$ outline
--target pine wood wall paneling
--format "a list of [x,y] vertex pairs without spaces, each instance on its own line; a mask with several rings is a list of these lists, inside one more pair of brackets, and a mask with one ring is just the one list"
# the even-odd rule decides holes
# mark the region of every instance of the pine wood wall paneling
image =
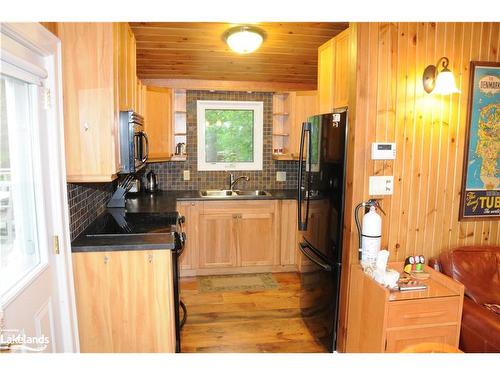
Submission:
[[[382,206],[388,215],[383,217],[382,247],[390,250],[390,261],[401,261],[412,254],[423,254],[428,258],[459,245],[484,244],[500,244],[500,221],[459,222],[458,218],[465,139],[469,84],[469,65],[472,60],[500,61],[500,23],[357,23],[350,26],[357,38],[354,63],[356,71],[355,84],[349,98],[350,122],[349,147],[356,148],[356,153],[349,154],[346,181],[346,230],[344,234],[344,244],[349,253],[344,256],[342,281],[339,344],[342,351],[346,314],[345,310],[348,264],[357,261],[358,240],[352,212],[356,204],[368,198],[368,175],[394,175],[394,195],[382,198]],[[435,64],[441,56],[447,56],[461,94],[445,96],[427,95],[422,86],[422,72],[428,64]],[[397,142],[397,158],[393,161],[371,161],[370,152],[371,143],[377,141]]]
[[[391,251],[391,259],[400,261],[411,254],[424,254],[427,258],[458,245],[499,243],[499,221],[458,222],[458,213],[461,184],[468,95],[469,64],[471,60],[498,60],[499,23],[372,23],[359,27],[368,29],[368,33],[363,33],[366,42],[360,47],[369,51],[364,66],[358,61],[358,73],[365,68],[367,103],[360,108],[359,101],[364,94],[358,91],[357,101],[358,117],[356,123],[357,135],[365,138],[364,146],[368,151],[372,141],[395,141],[397,145],[397,159],[393,161],[371,161],[368,153],[362,167],[372,175],[395,175],[395,195],[382,199],[382,205],[387,214],[383,219],[383,232],[382,247]],[[446,97],[427,95],[423,90],[420,78],[425,67],[436,62],[441,56],[449,57],[452,70],[463,93]],[[354,204],[368,197],[368,175],[357,171],[355,177],[364,179],[363,195],[354,200]]]

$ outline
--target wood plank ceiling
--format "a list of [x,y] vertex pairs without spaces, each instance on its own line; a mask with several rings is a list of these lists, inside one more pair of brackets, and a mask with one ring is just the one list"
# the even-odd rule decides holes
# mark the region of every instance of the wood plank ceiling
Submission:
[[265,32],[265,41],[256,52],[246,55],[240,55],[230,50],[222,37],[225,31],[239,24],[206,22],[163,23],[149,22],[132,22],[130,25],[135,35],[137,43],[137,74],[140,79],[183,79],[241,81],[274,82],[309,85],[314,88],[317,81],[317,48],[322,44],[348,27],[348,23],[261,23],[253,24]]

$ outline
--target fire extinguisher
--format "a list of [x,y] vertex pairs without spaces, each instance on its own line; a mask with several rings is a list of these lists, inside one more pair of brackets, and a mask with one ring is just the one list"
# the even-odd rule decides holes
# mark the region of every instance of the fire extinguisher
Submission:
[[[381,216],[376,211],[378,208],[385,216],[385,213],[380,206],[379,201],[375,199],[371,199],[357,205],[355,209],[355,220],[358,232],[359,246],[359,258],[362,265],[374,265],[376,260],[377,255],[381,247],[382,223]],[[369,210],[364,215],[361,228],[358,215],[360,207],[364,207]]]

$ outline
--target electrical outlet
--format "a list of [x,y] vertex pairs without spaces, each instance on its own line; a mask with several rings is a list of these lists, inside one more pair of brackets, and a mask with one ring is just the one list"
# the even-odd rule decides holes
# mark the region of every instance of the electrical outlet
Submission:
[[394,176],[369,176],[369,195],[393,195],[393,184]]
[[183,177],[184,181],[189,181],[190,179],[190,171],[188,170],[184,170],[183,173]]
[[286,172],[282,172],[278,171],[277,173],[276,171],[276,181],[281,182],[286,181]]

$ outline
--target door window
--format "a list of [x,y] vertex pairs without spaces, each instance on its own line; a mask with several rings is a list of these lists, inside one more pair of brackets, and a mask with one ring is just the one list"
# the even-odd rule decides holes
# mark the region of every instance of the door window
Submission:
[[34,175],[33,158],[37,157],[34,145],[33,129],[36,122],[36,112],[38,96],[36,86],[1,74],[0,84],[0,211],[0,296],[3,296],[10,291],[21,287],[32,272],[47,263],[40,251],[37,227],[37,210],[35,196],[36,187]]

